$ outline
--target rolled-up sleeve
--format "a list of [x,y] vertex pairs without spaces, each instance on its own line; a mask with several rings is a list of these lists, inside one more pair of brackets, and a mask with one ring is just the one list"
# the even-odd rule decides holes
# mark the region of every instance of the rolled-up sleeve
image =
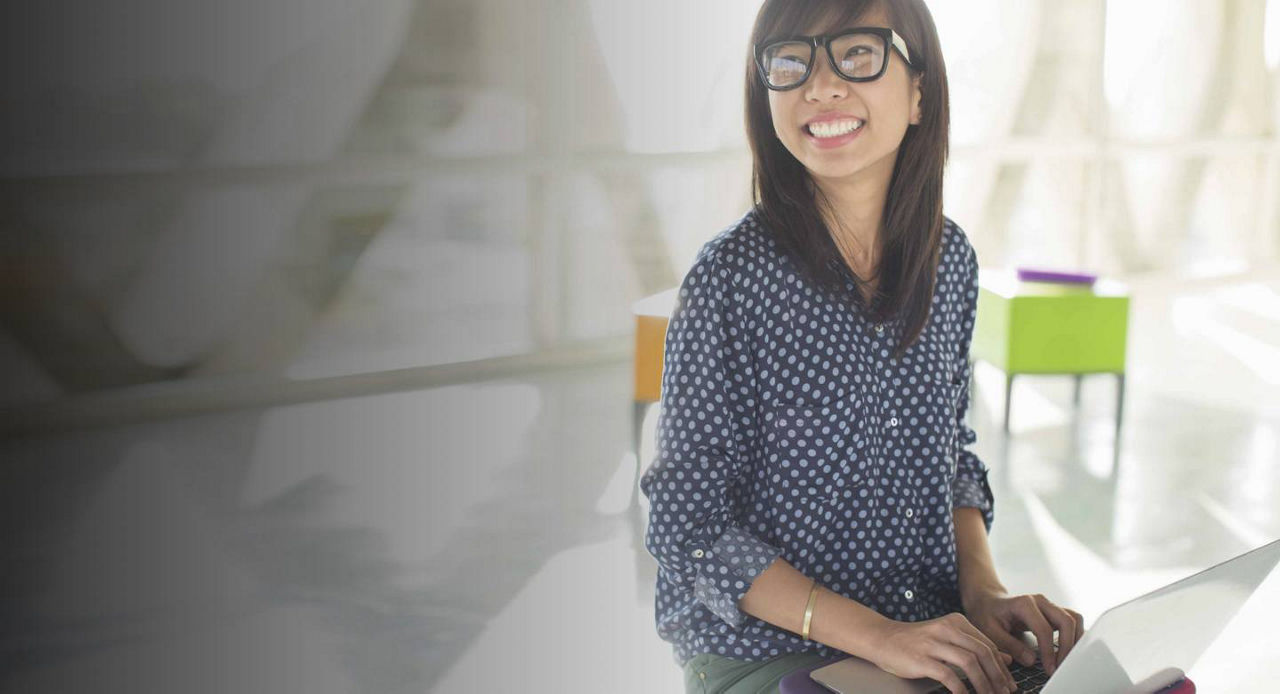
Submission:
[[978,292],[978,266],[976,256],[971,246],[966,245],[964,283],[961,293],[961,347],[954,372],[956,383],[961,390],[956,413],[957,419],[957,458],[956,475],[953,485],[953,508],[966,507],[978,508],[982,513],[986,527],[989,533],[994,519],[994,498],[988,482],[988,470],[981,460],[968,447],[976,442],[976,434],[965,421],[970,399],[969,385],[971,364],[969,356],[976,316]]
[[666,579],[686,590],[732,628],[741,628],[746,618],[737,605],[756,577],[780,555],[782,550],[747,531],[741,523],[742,511],[735,503],[735,488],[745,480],[745,465],[758,438],[755,434],[755,383],[748,336],[742,330],[734,309],[732,279],[716,249],[705,247],[680,287],[679,300],[667,332],[656,459],[640,481],[650,507],[645,543]]

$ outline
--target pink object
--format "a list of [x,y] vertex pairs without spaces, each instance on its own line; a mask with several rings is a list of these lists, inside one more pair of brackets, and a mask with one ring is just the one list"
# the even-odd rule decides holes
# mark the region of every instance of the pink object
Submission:
[[1193,682],[1189,678],[1185,678],[1180,681],[1164,689],[1159,690],[1156,694],[1195,694],[1196,688]]

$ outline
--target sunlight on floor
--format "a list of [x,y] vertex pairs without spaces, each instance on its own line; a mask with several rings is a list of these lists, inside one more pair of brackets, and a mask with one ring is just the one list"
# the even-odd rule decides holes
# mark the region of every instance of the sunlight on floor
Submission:
[[1126,570],[1115,568],[1112,563],[1081,542],[1058,523],[1035,494],[1025,492],[1021,497],[1027,508],[1037,536],[1045,551],[1052,571],[1067,593],[1059,598],[1063,604],[1072,606],[1085,617],[1086,625],[1092,624],[1107,608],[1194,573],[1197,568],[1192,566],[1143,570]]
[[[1064,425],[1069,421],[1071,413],[1069,407],[1063,407],[1049,399],[1033,386],[1033,382],[1049,378],[1067,378],[1029,375],[1015,378],[1011,396],[1014,406],[1010,422],[1011,433],[1015,434]],[[1005,405],[1003,401],[1005,375],[997,368],[984,362],[978,362],[974,368],[975,386],[983,405],[996,417],[1002,417]]]

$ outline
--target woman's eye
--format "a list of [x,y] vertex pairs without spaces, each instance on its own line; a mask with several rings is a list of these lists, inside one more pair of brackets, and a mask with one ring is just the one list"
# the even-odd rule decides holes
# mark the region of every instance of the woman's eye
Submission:
[[790,72],[803,72],[805,68],[804,62],[796,58],[780,57],[774,59],[771,63],[771,69],[779,71]]

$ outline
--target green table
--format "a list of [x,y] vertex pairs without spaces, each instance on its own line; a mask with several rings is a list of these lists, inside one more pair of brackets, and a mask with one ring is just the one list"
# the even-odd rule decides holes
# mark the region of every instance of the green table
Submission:
[[1119,282],[1100,279],[1092,285],[1073,285],[1019,281],[1015,272],[1002,270],[980,270],[977,317],[970,358],[987,362],[1002,370],[1006,376],[1004,400],[1004,432],[1008,436],[1013,378],[1022,374],[1057,374],[1075,376],[1073,403],[1078,409],[1082,376],[1087,374],[1110,373],[1117,376],[1116,438],[1119,442],[1123,408],[1129,299],[1127,287]]

